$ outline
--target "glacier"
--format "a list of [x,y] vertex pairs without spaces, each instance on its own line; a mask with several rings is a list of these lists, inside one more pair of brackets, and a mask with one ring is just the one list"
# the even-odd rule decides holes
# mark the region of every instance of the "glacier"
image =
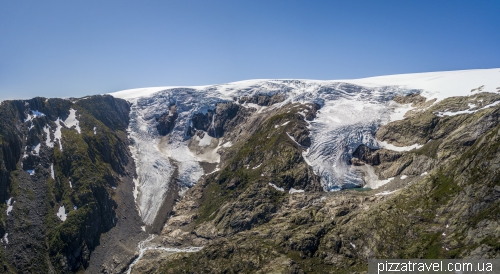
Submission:
[[[352,169],[348,163],[354,150],[361,144],[374,148],[391,147],[390,144],[380,142],[375,139],[375,132],[381,125],[403,118],[411,106],[398,104],[391,100],[397,95],[404,95],[419,92],[428,99],[436,98],[438,101],[451,96],[461,96],[474,94],[479,86],[482,91],[496,92],[496,87],[500,85],[500,69],[476,70],[410,74],[386,76],[349,80],[272,80],[260,79],[243,81],[225,84],[190,87],[158,87],[127,90],[111,93],[114,97],[126,99],[132,104],[128,132],[132,142],[131,150],[137,166],[136,201],[141,217],[146,224],[152,224],[159,208],[168,190],[168,181],[177,168],[179,175],[179,183],[182,189],[192,186],[202,177],[203,171],[199,163],[200,159],[189,150],[187,131],[194,113],[203,113],[215,109],[217,102],[228,102],[242,96],[283,94],[286,99],[282,102],[267,108],[279,108],[290,102],[315,103],[321,106],[316,118],[309,122],[311,145],[303,154],[306,161],[320,178],[325,191],[335,191],[345,188],[358,187],[364,183],[358,169]],[[156,129],[156,119],[169,110],[172,103],[177,105],[178,117],[173,131],[167,136],[160,136]],[[267,111],[262,107],[258,107],[258,111]]]

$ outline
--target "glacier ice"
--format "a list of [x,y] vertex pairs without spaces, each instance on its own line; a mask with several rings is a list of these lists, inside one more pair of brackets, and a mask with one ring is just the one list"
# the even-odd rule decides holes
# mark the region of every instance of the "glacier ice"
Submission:
[[[311,135],[311,147],[302,154],[306,161],[321,178],[324,189],[328,191],[360,186],[364,184],[360,172],[350,168],[349,161],[354,150],[361,144],[376,148],[381,147],[374,135],[379,126],[394,119],[394,111],[402,105],[389,103],[395,95],[411,93],[417,91],[396,87],[364,87],[352,84],[335,82],[291,80],[252,80],[221,85],[186,88],[155,88],[151,90],[145,89],[145,96],[140,89],[135,97],[133,91],[111,94],[117,97],[123,97],[132,103],[128,133],[132,141],[131,150],[136,163],[137,178],[134,193],[141,217],[146,224],[152,224],[157,213],[168,190],[169,181],[177,168],[179,176],[178,181],[181,188],[192,187],[204,173],[198,161],[204,161],[188,149],[189,137],[187,133],[194,113],[204,113],[215,108],[218,102],[233,101],[235,97],[248,96],[259,94],[273,95],[279,93],[285,95],[286,100],[267,109],[281,107],[291,102],[316,103],[322,107],[313,121],[308,122]],[[177,105],[178,117],[172,132],[167,136],[160,136],[157,132],[157,119],[163,114],[167,112],[172,104]],[[199,146],[208,145],[209,137],[199,140]],[[259,110],[265,109],[259,106]]]

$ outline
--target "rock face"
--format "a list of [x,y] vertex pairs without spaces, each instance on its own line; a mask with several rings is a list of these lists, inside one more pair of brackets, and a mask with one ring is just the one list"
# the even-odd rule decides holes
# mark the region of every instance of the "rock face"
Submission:
[[394,161],[401,157],[401,153],[394,151],[383,149],[373,149],[366,146],[362,144],[353,152],[351,162],[356,165],[361,165],[368,164],[372,166],[377,166],[383,163],[393,162]]
[[[82,271],[89,267],[93,251],[100,243],[101,235],[115,227],[119,217],[116,213],[118,207],[122,207],[128,201],[123,197],[115,201],[118,196],[114,190],[121,188],[124,180],[134,175],[133,165],[128,148],[128,141],[125,131],[128,125],[129,104],[125,101],[108,96],[93,96],[88,98],[71,100],[38,98],[22,101],[3,101],[0,106],[0,143],[2,147],[0,169],[0,197],[10,201],[11,208],[4,207],[0,231],[4,237],[0,257],[5,271],[47,273],[64,273]],[[135,208],[132,195],[128,198],[132,203],[131,214]],[[137,230],[134,235],[139,234],[140,226],[138,222]],[[131,246],[135,246],[138,237]]]
[[251,103],[256,104],[260,106],[270,106],[277,103],[283,102],[286,98],[284,94],[275,94],[271,96],[269,95],[264,95],[244,96],[240,97],[238,101],[241,104],[247,103]]
[[226,132],[232,130],[239,124],[244,121],[245,117],[250,113],[250,111],[232,102],[223,102],[217,104],[215,110],[209,110],[205,113],[207,114],[199,113],[194,114],[192,118],[192,126],[188,132],[193,137],[197,129],[198,130],[202,130],[207,132],[211,137],[218,138],[222,137]]
[[157,128],[160,135],[165,136],[169,134],[173,129],[175,125],[176,120],[178,117],[177,109],[176,105],[172,105],[171,107],[170,105],[170,110],[162,115],[158,118],[158,123]]

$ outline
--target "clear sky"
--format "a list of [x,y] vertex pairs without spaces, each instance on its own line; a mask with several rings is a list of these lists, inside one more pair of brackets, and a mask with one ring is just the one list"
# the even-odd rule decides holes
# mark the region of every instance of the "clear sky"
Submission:
[[0,4],[0,99],[27,98],[36,96],[55,97],[78,97],[132,88],[169,85],[205,85],[259,78],[341,79],[403,73],[500,67],[500,0],[465,1],[390,0],[366,1],[347,0],[339,1],[285,1],[237,0],[220,1],[206,0],[146,1],[78,0],[44,1],[2,0]]

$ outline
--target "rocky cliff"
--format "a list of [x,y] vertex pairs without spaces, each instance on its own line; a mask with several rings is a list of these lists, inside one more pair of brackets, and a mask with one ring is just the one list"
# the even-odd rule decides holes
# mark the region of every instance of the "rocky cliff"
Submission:
[[[1,228],[2,242],[1,256],[4,270],[8,272],[64,273],[80,271],[89,268],[93,251],[100,245],[102,235],[116,226],[122,216],[117,213],[126,201],[122,200],[123,196],[116,192],[125,185],[124,181],[133,177],[135,173],[128,149],[128,139],[125,131],[128,126],[129,105],[126,101],[108,96],[94,96],[80,99],[53,99],[37,98],[21,101],[5,101],[0,104],[1,176],[1,188],[0,195],[7,203],[3,204]],[[134,211],[133,196],[130,197],[131,204],[128,209]],[[136,226],[141,225],[138,218]],[[141,234],[139,229],[134,235]]]

